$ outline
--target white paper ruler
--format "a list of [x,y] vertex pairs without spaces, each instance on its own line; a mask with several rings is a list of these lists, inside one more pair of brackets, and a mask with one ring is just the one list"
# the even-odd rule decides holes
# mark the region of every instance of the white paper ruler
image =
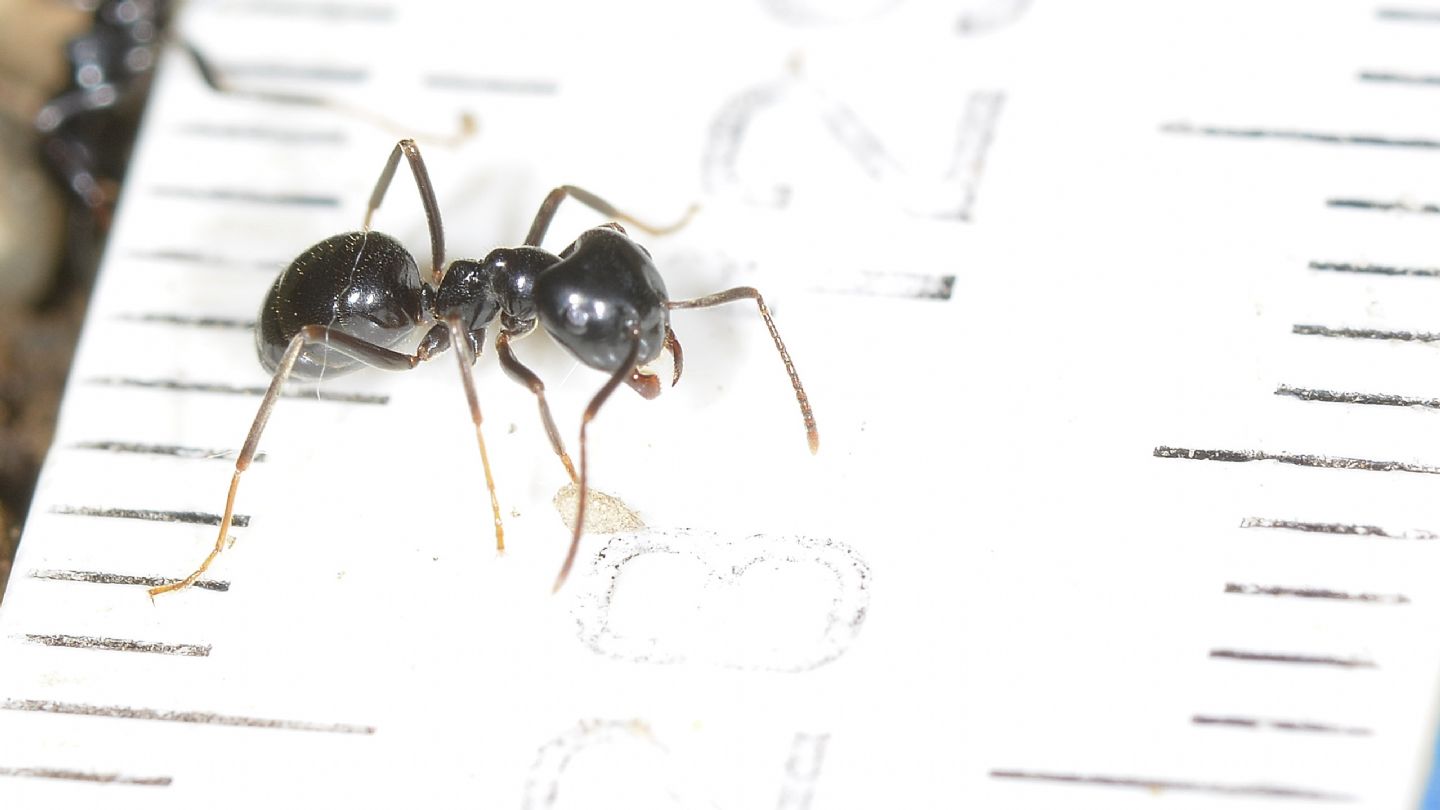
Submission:
[[[1427,770],[1440,668],[1440,355],[1440,5],[1357,2],[859,2],[404,4],[193,1],[177,24],[236,86],[323,97],[403,123],[401,132],[330,110],[214,95],[173,52],[159,76],[61,418],[0,619],[0,804],[7,808],[300,806],[829,808],[1416,807]],[[783,371],[751,307],[675,313],[686,376],[654,403],[620,391],[591,427],[594,484],[639,511],[649,531],[587,538],[567,589],[548,595],[568,537],[550,500],[563,483],[528,392],[503,377],[488,349],[475,369],[510,550],[495,555],[480,469],[452,357],[403,375],[369,371],[298,386],[280,404],[240,492],[234,543],[197,588],[148,601],[147,584],[188,573],[210,545],[234,458],[268,379],[255,360],[251,324],[274,274],[315,240],[356,228],[386,154],[407,133],[421,140],[455,258],[518,242],[548,189],[573,182],[657,222],[702,203],[692,227],[648,244],[677,299],[746,283],[765,292],[817,410],[823,450],[809,456]],[[580,410],[603,381],[538,334],[515,348],[545,380],[572,451]],[[374,222],[426,260],[425,221],[404,168]],[[601,220],[576,206],[550,229],[552,250]],[[472,139],[443,143],[465,113],[480,123]]]

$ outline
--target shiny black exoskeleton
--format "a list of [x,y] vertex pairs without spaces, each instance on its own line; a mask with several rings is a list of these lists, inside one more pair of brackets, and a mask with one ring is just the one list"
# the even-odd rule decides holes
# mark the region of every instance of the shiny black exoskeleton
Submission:
[[[322,325],[330,334],[355,339],[342,344],[322,342],[304,346],[291,373],[305,380],[343,373],[367,364],[384,368],[411,367],[415,363],[368,350],[362,344],[389,350],[414,342],[416,330],[427,329],[415,361],[423,360],[448,346],[448,321],[457,319],[477,355],[487,328],[500,315],[504,330],[514,338],[531,332],[538,323],[586,366],[612,373],[622,366],[630,352],[631,330],[639,331],[638,365],[656,360],[665,344],[669,320],[665,286],[648,253],[613,224],[588,230],[558,256],[535,246],[495,249],[483,261],[457,260],[448,266],[437,288],[422,281],[413,256],[392,237],[375,231],[358,231],[330,237],[307,250],[278,277],[261,308],[256,337],[261,364],[275,373],[291,340],[307,325]],[[335,275],[334,267],[351,267],[347,275]]]
[[[495,350],[506,373],[533,392],[552,447],[578,488],[578,502],[570,549],[554,586],[558,590],[572,566],[584,525],[587,491],[586,428],[604,402],[623,381],[649,399],[660,394],[660,380],[645,367],[667,350],[675,361],[671,384],[678,382],[683,366],[681,347],[668,323],[670,310],[707,307],[742,299],[754,299],[783,361],[799,403],[812,453],[818,449],[818,434],[806,395],[762,298],[753,288],[740,287],[695,299],[672,301],[648,251],[630,239],[616,221],[586,231],[557,256],[539,247],[559,204],[571,196],[609,217],[658,235],[675,229],[645,225],[592,193],[572,186],[556,187],[542,204],[523,245],[492,250],[482,261],[460,259],[445,265],[441,215],[416,144],[405,139],[396,145],[371,197],[363,229],[327,238],[304,252],[277,279],[263,303],[255,336],[262,365],[275,375],[237,460],[216,545],[198,569],[183,581],[151,589],[152,595],[192,585],[226,545],[239,479],[253,459],[261,435],[284,382],[293,375],[313,380],[367,366],[395,370],[409,369],[447,349],[455,349],[489,489],[498,548],[504,549],[501,515],[481,429],[481,412],[470,369],[484,342],[487,329],[499,321]],[[509,343],[534,331],[537,325],[559,342],[581,363],[610,375],[581,417],[579,473],[568,456],[545,399],[543,382],[516,358]],[[429,279],[423,278],[413,257],[396,239],[368,228],[403,155],[409,162],[429,223],[432,257]]]

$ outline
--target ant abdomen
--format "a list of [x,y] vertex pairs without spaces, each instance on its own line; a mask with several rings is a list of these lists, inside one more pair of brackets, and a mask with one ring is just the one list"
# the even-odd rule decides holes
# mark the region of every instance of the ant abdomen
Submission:
[[[356,231],[329,237],[306,250],[277,278],[262,306],[256,331],[257,348],[262,366],[273,374],[292,338],[307,326],[317,326],[379,346],[393,348],[409,339],[425,315],[425,295],[416,262],[408,250],[392,237],[376,231]],[[321,343],[306,344],[292,371],[296,377],[311,379],[343,373],[367,365],[361,361]]]

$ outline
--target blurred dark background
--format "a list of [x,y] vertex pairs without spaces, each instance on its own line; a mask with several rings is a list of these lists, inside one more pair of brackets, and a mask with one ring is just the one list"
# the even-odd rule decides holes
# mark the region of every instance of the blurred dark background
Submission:
[[3,594],[39,469],[51,440],[63,388],[94,275],[108,230],[166,21],[167,4],[150,0],[0,0],[0,599]]

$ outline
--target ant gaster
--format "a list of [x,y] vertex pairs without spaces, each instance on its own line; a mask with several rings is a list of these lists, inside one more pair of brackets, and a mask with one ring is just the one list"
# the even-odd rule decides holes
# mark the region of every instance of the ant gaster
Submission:
[[[571,544],[553,588],[559,590],[572,567],[583,530],[587,496],[587,427],[608,397],[623,382],[648,399],[661,393],[660,379],[645,368],[665,350],[673,357],[672,386],[680,379],[684,354],[669,324],[670,310],[702,308],[744,299],[754,299],[794,387],[812,453],[818,450],[818,433],[808,399],[761,295],[751,287],[739,287],[690,300],[671,300],[647,250],[629,239],[617,221],[588,230],[557,255],[539,247],[560,203],[571,196],[605,216],[657,235],[683,226],[656,227],[640,222],[592,193],[573,186],[558,187],[545,198],[522,246],[495,249],[482,261],[459,259],[445,266],[442,224],[430,179],[416,144],[409,139],[397,142],[372,193],[362,230],[329,237],[308,249],[280,274],[266,297],[255,333],[261,364],[274,375],[237,459],[214,548],[191,576],[150,590],[151,597],[195,583],[226,545],[240,477],[251,463],[282,386],[292,376],[312,380],[366,366],[389,370],[407,370],[447,349],[454,347],[488,486],[498,550],[505,548],[501,514],[481,428],[481,410],[470,369],[482,349],[487,327],[499,318],[496,351],[504,371],[534,393],[550,444],[579,490]],[[610,375],[581,417],[578,475],[547,406],[543,382],[514,356],[510,342],[531,333],[539,325],[582,363]],[[389,187],[402,155],[408,160],[428,222],[432,256],[431,278],[423,281],[414,258],[395,238],[370,229],[370,221]],[[397,349],[411,343],[421,334],[417,349],[408,354]]]

